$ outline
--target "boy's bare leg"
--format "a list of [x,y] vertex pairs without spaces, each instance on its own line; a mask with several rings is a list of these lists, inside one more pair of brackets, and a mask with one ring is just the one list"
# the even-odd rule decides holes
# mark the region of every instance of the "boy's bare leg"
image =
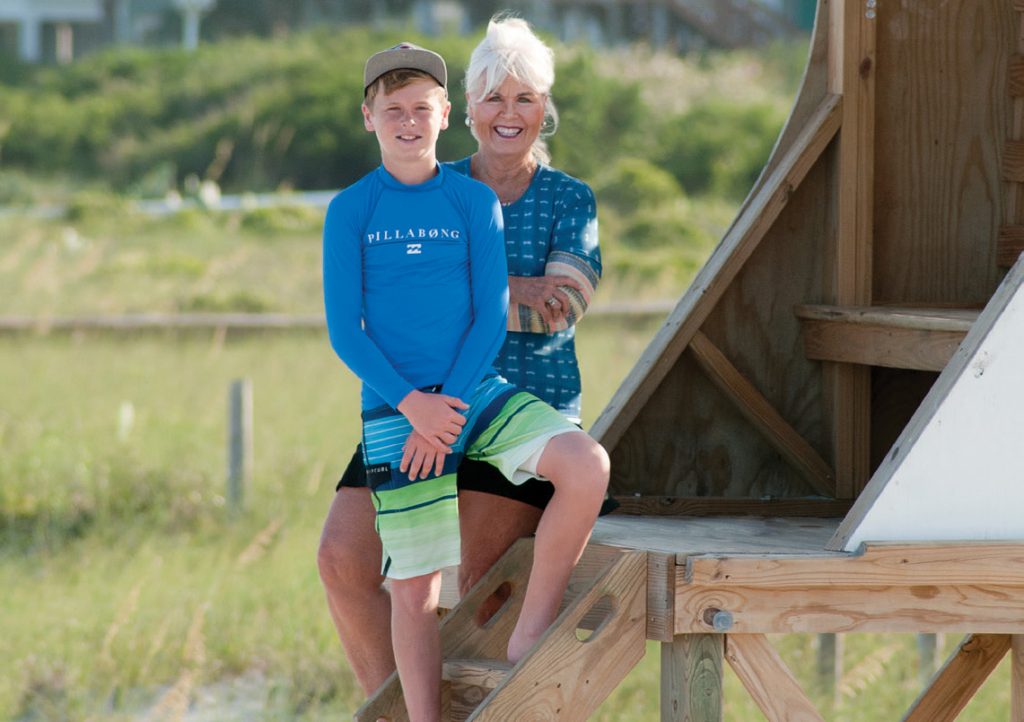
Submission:
[[375,512],[368,489],[343,487],[336,494],[324,525],[318,552],[319,573],[325,589],[331,616],[352,669],[361,688],[368,697],[396,670],[390,632],[391,614],[391,599],[382,586],[380,540],[374,526]]
[[540,637],[555,619],[571,573],[587,542],[596,519],[608,484],[610,464],[606,451],[584,432],[570,432],[551,438],[538,464],[538,473],[552,481],[556,490],[541,518],[536,535],[533,564],[521,614],[508,644],[508,657],[511,662],[518,662]]
[[[534,535],[543,510],[520,501],[482,492],[465,490],[459,492],[459,510],[461,535],[463,540],[461,562],[458,573],[458,585],[460,597],[465,596],[472,586],[488,571],[517,539]],[[492,617],[506,599],[511,589],[498,589],[499,593],[487,599],[479,608],[476,616],[477,622],[482,624]]]
[[408,579],[391,581],[392,605],[391,629],[397,666],[410,722],[440,722],[441,710],[441,658],[439,624],[437,614],[441,583],[440,571]]

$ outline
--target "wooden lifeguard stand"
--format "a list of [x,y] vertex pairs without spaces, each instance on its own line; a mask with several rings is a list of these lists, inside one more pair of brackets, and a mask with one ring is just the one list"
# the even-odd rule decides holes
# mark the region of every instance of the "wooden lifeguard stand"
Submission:
[[[920,722],[953,721],[1008,650],[1013,654],[1012,720],[1024,721],[1024,259],[1024,78],[1024,0],[820,0],[803,87],[767,166],[722,241],[592,429],[613,458],[612,492],[623,502],[621,512],[599,520],[557,623],[515,668],[501,662],[530,564],[530,542],[519,542],[442,622],[447,704],[453,720],[584,720],[643,655],[646,640],[662,640],[662,721],[722,720],[721,669],[727,661],[770,721],[822,719],[764,635],[779,632],[959,632],[967,638],[903,718]],[[394,679],[357,713],[358,720],[406,719]],[[488,623],[475,619],[481,602],[508,581],[510,600]]]

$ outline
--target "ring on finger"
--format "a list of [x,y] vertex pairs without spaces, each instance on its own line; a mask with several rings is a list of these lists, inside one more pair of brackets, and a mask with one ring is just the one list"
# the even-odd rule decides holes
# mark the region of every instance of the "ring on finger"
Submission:
[[547,305],[554,307],[561,305],[557,298],[552,296],[546,301]]

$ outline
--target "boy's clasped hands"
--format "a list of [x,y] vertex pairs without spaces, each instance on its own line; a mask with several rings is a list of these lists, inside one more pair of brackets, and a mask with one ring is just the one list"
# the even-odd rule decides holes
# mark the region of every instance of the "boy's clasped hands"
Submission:
[[400,471],[408,474],[410,480],[427,478],[433,469],[435,475],[440,475],[443,469],[445,456],[453,451],[451,447],[458,438],[467,420],[458,410],[466,410],[470,406],[456,397],[413,390],[399,403],[397,408],[415,428],[406,441],[400,466]]

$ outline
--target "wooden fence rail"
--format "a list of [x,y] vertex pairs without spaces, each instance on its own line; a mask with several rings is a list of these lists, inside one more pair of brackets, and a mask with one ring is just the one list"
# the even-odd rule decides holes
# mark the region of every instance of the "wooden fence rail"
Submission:
[[[143,313],[135,314],[92,316],[55,316],[51,317],[11,316],[0,317],[0,333],[40,333],[93,330],[112,331],[175,330],[281,330],[322,329],[325,325],[324,316],[317,314],[242,313]],[[597,304],[588,311],[589,316],[625,316],[666,314],[675,306],[675,300],[655,300],[651,301],[631,301]]]

